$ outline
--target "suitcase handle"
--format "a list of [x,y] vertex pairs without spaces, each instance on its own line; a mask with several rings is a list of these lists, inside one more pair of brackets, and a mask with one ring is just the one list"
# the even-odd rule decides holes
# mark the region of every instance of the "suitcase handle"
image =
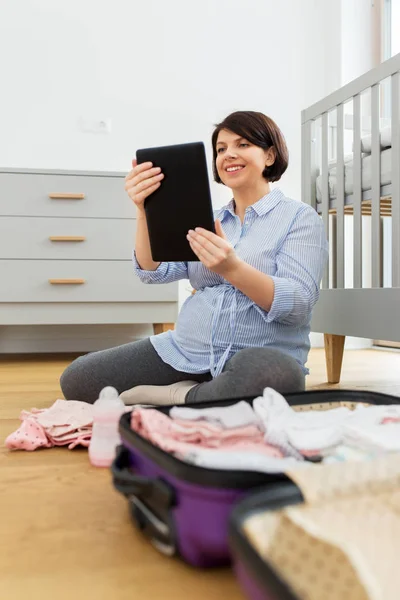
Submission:
[[128,450],[121,445],[116,448],[116,456],[111,466],[113,482],[117,490],[122,494],[126,496],[133,495],[140,495],[149,491],[152,481],[148,478],[132,474],[131,467],[130,456]]
[[116,456],[112,464],[111,469],[115,488],[122,494],[127,497],[134,496],[143,501],[147,499],[151,499],[164,508],[167,509],[174,505],[174,496],[173,491],[167,483],[160,479],[154,479],[134,474],[131,469],[130,453],[123,445],[117,447]]
[[[114,487],[122,494],[128,498],[130,505],[132,518],[149,539],[153,546],[162,553],[168,556],[173,556],[177,552],[172,516],[170,509],[175,505],[175,497],[172,489],[167,483],[160,479],[152,479],[134,474],[131,469],[131,457],[129,451],[122,445],[117,448],[116,456],[111,467]],[[157,507],[156,512],[151,507]]]

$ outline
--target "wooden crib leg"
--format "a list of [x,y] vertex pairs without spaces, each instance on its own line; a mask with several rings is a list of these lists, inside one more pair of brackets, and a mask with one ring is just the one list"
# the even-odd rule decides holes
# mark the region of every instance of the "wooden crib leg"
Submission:
[[345,341],[345,336],[330,334],[324,334],[324,339],[326,363],[328,379],[328,383],[339,383],[340,379]]
[[153,323],[153,326],[154,334],[157,335],[161,333],[165,332],[169,330],[173,330],[176,324],[172,323]]

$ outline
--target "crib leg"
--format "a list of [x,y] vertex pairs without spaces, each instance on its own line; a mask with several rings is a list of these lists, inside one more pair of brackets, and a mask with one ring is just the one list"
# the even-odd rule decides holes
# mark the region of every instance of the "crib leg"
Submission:
[[161,333],[165,332],[169,330],[173,330],[176,324],[172,323],[153,323],[153,326],[154,334],[157,335]]
[[324,339],[326,362],[328,381],[330,383],[339,383],[340,379],[345,341],[345,336],[330,334],[324,334]]

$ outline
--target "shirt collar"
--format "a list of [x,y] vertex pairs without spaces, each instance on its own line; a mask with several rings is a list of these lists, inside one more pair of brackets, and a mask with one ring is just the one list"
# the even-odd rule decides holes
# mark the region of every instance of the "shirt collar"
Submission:
[[[255,212],[259,216],[265,215],[284,199],[285,197],[281,190],[277,188],[273,188],[269,193],[264,196],[254,204],[249,206],[248,208]],[[226,206],[222,207],[219,213],[219,218],[223,219],[227,212],[236,217],[234,200],[233,198]]]

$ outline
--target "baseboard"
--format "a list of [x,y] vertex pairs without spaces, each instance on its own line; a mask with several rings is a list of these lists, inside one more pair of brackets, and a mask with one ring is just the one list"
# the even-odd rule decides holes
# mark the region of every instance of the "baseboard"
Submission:
[[114,325],[54,326],[45,325],[41,326],[6,326],[0,327],[0,353],[4,354],[35,353],[71,353],[90,352],[112,347],[142,339],[154,333],[151,325]]

